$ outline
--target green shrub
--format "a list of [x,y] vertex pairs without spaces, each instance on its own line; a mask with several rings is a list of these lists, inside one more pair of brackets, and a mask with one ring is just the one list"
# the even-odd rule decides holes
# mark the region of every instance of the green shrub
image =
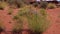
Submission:
[[46,8],[48,4],[49,3],[42,1],[44,2],[40,2],[40,8]]
[[26,14],[26,12],[29,12],[30,8],[30,6],[26,6],[22,8],[21,7],[18,13],[18,15],[22,16]]
[[19,25],[23,26],[22,25],[23,21],[23,17],[22,17],[18,14],[14,16],[13,15],[13,20],[15,20],[17,25],[14,25],[19,27],[15,27],[17,28],[21,28]]
[[9,8],[8,11],[8,15],[11,15],[13,12],[13,8]]
[[13,29],[19,30],[22,29],[22,20],[19,19],[18,21],[17,19]]
[[22,17],[24,12],[23,13],[23,9],[20,9],[17,14],[18,15],[13,16],[13,18],[15,21],[14,27],[13,28],[13,32],[18,32],[22,29],[23,25],[23,21],[24,17]]
[[16,20],[20,18],[16,16],[14,16],[13,19],[17,19]]
[[[41,10],[40,12],[42,13],[38,14],[39,13],[36,14],[32,13],[32,15],[29,13],[28,12],[27,16],[29,27],[33,32],[42,32],[46,30],[49,24],[46,18],[46,15],[44,11],[44,14]],[[39,15],[42,14],[44,15]],[[32,16],[32,17],[31,18],[31,16]],[[43,17],[42,18],[42,16],[43,16]]]
[[[27,10],[24,6],[22,9],[21,7],[16,16],[13,16],[13,20],[14,18],[16,22],[14,25],[13,30],[21,30],[23,25],[21,24],[23,24],[24,14]],[[25,9],[26,9],[26,10],[25,11]]]
[[[25,18],[29,20],[27,20],[29,27],[29,29],[33,31],[34,32],[41,32],[45,31],[48,27],[49,23],[46,22],[48,22],[46,18],[47,16],[45,9],[41,9],[40,12],[41,13],[36,13],[33,11],[32,10],[32,9],[28,7],[29,8],[25,7],[25,9],[23,9],[19,10],[18,15],[22,16],[23,17],[27,17]],[[38,11],[37,10],[37,12],[38,12]],[[42,16],[43,16],[43,17],[42,18]]]
[[44,10],[46,9],[40,9],[40,13],[42,16],[46,16],[47,14],[48,13]]
[[47,8],[52,9],[56,8],[56,5],[51,3],[49,3],[47,7]]
[[19,16],[14,16],[14,18],[13,18],[15,22],[13,28],[12,32],[13,30],[13,34],[15,33],[16,34],[20,32],[21,32],[23,24],[23,21],[21,17]]
[[4,2],[0,2],[0,9],[2,10],[9,5],[7,4],[9,3]]
[[[23,5],[24,3],[24,1],[22,0],[9,0],[7,1],[12,8],[17,8],[15,7],[20,8],[25,5]],[[12,7],[12,5],[13,5],[13,6]]]

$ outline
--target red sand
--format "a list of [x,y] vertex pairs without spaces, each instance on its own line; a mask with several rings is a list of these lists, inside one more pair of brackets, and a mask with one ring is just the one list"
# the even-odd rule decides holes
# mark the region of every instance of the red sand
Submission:
[[60,8],[55,8],[57,9],[51,9],[47,10],[47,12],[50,17],[49,17],[51,20],[51,25],[48,30],[47,30],[42,34],[60,34],[60,17],[58,17],[60,14]]
[[[0,10],[0,19],[2,20],[5,27],[6,31],[10,31],[12,28],[14,23],[12,19],[12,16],[16,14],[18,10],[16,9],[14,9],[14,13],[13,11],[12,15],[8,15],[8,8],[10,7],[6,8],[4,9],[6,10]],[[10,22],[12,23],[9,23]]]

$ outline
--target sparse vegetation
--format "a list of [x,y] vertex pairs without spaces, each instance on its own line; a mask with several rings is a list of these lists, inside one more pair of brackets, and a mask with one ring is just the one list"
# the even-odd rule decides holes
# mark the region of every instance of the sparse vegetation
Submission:
[[18,17],[17,19],[17,16],[14,16],[15,22],[14,26],[12,32],[13,30],[13,34],[16,34],[19,33],[17,34],[21,33],[22,27],[23,22],[21,18]]
[[9,8],[8,11],[8,15],[11,15],[13,12],[13,8]]
[[[28,22],[29,26],[33,32],[36,32],[36,34],[37,34],[38,31],[40,33],[41,33],[47,29],[45,28],[49,27],[47,26],[48,24],[46,18],[47,17],[43,15],[35,14],[33,12],[32,17],[30,17],[31,15],[30,16],[28,12],[28,14],[29,16],[27,17],[29,22],[29,24]],[[29,19],[28,17],[29,17],[31,18]],[[40,14],[41,14],[41,13],[40,12]],[[42,16],[43,16],[43,17],[42,18]]]
[[3,10],[4,10],[4,8],[8,6],[8,3],[4,2],[0,2],[0,9]]
[[42,16],[46,16],[47,14],[45,10],[46,9],[40,9],[40,13]]
[[[24,16],[25,10],[26,8],[24,7],[25,8],[21,8],[16,16],[13,17],[14,20],[15,18],[16,24],[15,22],[15,27],[13,28],[18,29],[22,29],[23,19],[24,19],[23,14]],[[26,10],[26,11],[27,11],[28,10]]]
[[16,16],[14,16],[13,19],[17,19],[15,20],[20,19]]
[[20,15],[17,15],[13,16],[13,19],[15,22],[14,26],[12,31],[13,31],[14,34],[17,34],[22,33],[23,21],[23,17],[20,16]]
[[3,22],[4,21],[0,20],[0,27],[4,28]]
[[13,18],[15,22],[15,27],[13,28],[20,29],[22,28],[23,20],[22,21],[23,18],[21,16],[17,15],[15,16],[13,16]]
[[[24,8],[20,10],[19,10],[18,14],[23,17],[27,17],[25,18],[28,19],[28,22],[30,30],[36,34],[39,33],[39,34],[46,30],[48,27],[48,22],[47,24],[48,21],[46,19],[47,15],[45,9],[41,9],[40,12],[41,13],[35,13],[37,14],[33,13],[35,11],[31,11],[31,8],[27,7],[26,6],[24,10]],[[37,11],[36,10],[36,12],[37,12]],[[40,14],[41,14],[41,15],[40,16]],[[43,16],[43,17],[42,18],[42,16]]]
[[[23,6],[24,2],[23,0],[9,0],[7,1],[12,8],[21,8]],[[15,6],[14,7],[14,5],[15,5]]]
[[4,30],[4,26],[1,20],[0,19],[0,34],[1,34],[1,32],[5,31]]
[[44,8],[45,10],[47,7],[48,3],[43,1],[44,2],[40,2],[40,8]]
[[49,3],[47,7],[47,8],[52,9],[56,8],[56,5],[51,3]]

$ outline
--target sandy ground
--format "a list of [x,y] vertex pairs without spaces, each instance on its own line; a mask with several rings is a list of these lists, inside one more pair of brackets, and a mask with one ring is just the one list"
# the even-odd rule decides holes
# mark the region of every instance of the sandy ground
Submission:
[[60,14],[60,8],[55,8],[57,9],[51,9],[47,10],[47,12],[51,21],[51,26],[42,34],[60,34],[60,16],[59,18]]

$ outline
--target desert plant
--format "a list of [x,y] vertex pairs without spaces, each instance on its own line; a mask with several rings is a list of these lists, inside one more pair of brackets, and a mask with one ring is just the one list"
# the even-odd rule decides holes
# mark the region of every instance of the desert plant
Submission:
[[56,8],[56,5],[51,3],[49,3],[47,7],[47,8],[52,9]]
[[[23,0],[8,0],[9,5],[11,6],[14,8],[16,7],[19,8],[23,6],[24,2]],[[11,5],[16,5],[14,6]]]
[[40,9],[40,15],[45,16],[47,15],[47,11],[46,13],[45,9],[41,8],[43,9]]
[[1,34],[1,32],[5,31],[4,30],[4,26],[1,20],[0,19],[0,34]]
[[21,33],[22,29],[22,25],[20,21],[18,22],[14,25],[12,32],[13,30],[13,34],[17,34]]
[[30,6],[26,6],[22,8],[21,7],[18,13],[18,15],[22,16],[26,14],[26,12],[30,10]]
[[18,16],[14,16],[13,19],[17,19],[16,20],[20,18]]
[[[48,24],[46,19],[46,15],[45,12],[44,13],[41,11],[40,14],[38,13],[37,14],[32,13],[32,15],[30,13],[27,14],[27,18],[29,23],[28,22],[30,29],[31,30],[36,33],[35,34],[37,34],[37,33],[39,34],[42,33],[43,31],[45,31],[48,26]],[[40,15],[40,14],[43,14],[43,15]],[[42,17],[42,16],[44,16]],[[32,16],[32,17],[31,17]]]
[[[16,22],[14,26],[16,26],[14,28],[18,30],[22,29],[22,26],[25,13],[27,10],[25,10],[26,8],[25,7],[21,8],[19,9],[21,10],[19,10],[17,15],[12,18],[15,19]],[[28,9],[28,8],[27,7],[27,9]]]
[[[47,29],[49,24],[46,22],[48,22],[46,18],[47,16],[45,9],[40,9],[40,11],[35,11],[37,12],[33,11],[32,10],[31,8],[33,7],[28,8],[30,7],[25,7],[21,9],[20,9],[18,13],[20,15],[18,16],[26,17],[27,21],[28,21],[29,29],[33,32],[35,33],[33,34],[39,34],[43,32]],[[41,13],[38,13],[39,12]],[[43,16],[43,17],[42,18],[42,16]]]
[[2,10],[9,5],[7,4],[9,3],[4,2],[0,2],[0,9]]
[[[15,20],[15,24],[17,24],[17,25],[15,25],[16,27],[13,27],[19,29],[22,25],[23,24],[23,18],[21,16],[18,15],[18,16],[15,16],[13,18]],[[20,27],[19,27],[20,24]],[[17,26],[18,26],[18,27]]]
[[12,32],[13,30],[13,34],[18,34],[22,32],[22,26],[23,22],[21,17],[18,15],[16,16],[13,17],[13,18],[15,22],[14,26]]
[[9,8],[8,11],[8,15],[11,15],[13,11],[13,8]]
[[43,1],[41,2],[40,3],[40,8],[46,8],[48,4],[47,2]]

